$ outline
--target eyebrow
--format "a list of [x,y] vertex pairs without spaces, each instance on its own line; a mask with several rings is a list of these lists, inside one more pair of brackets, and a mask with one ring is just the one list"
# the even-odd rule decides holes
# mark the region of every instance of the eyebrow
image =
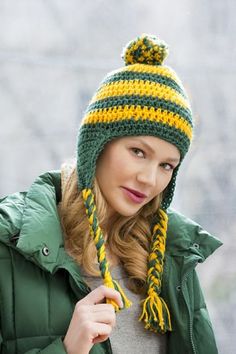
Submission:
[[[148,144],[144,141],[143,142],[142,138],[136,138],[136,137],[133,139],[139,142],[144,146],[150,151],[154,154],[155,154],[155,150]],[[180,162],[179,158],[166,158],[166,161],[179,163]]]

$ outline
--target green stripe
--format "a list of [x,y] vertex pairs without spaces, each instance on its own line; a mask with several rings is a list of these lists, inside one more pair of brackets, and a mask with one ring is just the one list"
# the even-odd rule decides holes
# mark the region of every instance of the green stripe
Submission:
[[[182,131],[173,126],[159,122],[137,120],[130,118],[132,119],[126,119],[119,121],[88,123],[81,126],[80,130],[81,144],[79,139],[78,143],[80,154],[80,158],[83,154],[83,163],[86,166],[92,163],[87,158],[89,154],[88,151],[93,150],[95,146],[100,152],[102,142],[106,141],[107,142],[112,139],[124,136],[150,135],[159,137],[177,146],[181,153],[181,155],[185,155],[190,145],[190,141],[187,135]],[[79,164],[82,164],[81,160]]]
[[156,83],[162,84],[169,87],[173,89],[183,96],[183,97],[187,99],[186,95],[179,85],[172,79],[168,77],[158,74],[146,73],[129,71],[125,71],[123,72],[119,72],[105,78],[102,82],[97,92],[99,92],[103,85],[114,82],[121,81],[126,81],[143,80]]
[[[100,249],[104,243],[104,239],[101,237],[100,237],[97,243],[95,243],[97,250],[101,250]],[[94,239],[96,235],[95,236],[95,231],[94,234]]]
[[150,96],[128,95],[120,96],[109,97],[95,102],[89,105],[85,113],[86,114],[97,110],[101,110],[113,107],[123,107],[126,105],[133,105],[135,106],[139,105],[142,107],[153,107],[156,109],[160,108],[160,109],[168,111],[179,115],[183,118],[188,121],[191,126],[192,126],[191,112],[188,108],[184,108],[177,104],[166,100],[162,100],[155,97]]

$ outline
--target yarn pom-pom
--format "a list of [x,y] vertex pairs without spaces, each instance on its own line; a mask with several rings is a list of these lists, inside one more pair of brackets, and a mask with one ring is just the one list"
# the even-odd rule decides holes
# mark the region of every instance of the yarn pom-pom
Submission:
[[133,40],[129,42],[123,50],[122,57],[124,60],[126,65],[136,64],[136,63],[152,65],[161,65],[168,54],[168,47],[166,43],[153,35],[143,34],[142,35]]

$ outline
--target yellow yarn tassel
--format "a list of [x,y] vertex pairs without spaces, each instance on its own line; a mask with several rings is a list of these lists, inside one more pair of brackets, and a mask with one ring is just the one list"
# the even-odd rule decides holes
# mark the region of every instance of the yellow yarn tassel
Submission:
[[[109,265],[107,261],[107,266],[104,278],[103,277],[103,281],[104,285],[108,287],[116,290],[120,293],[122,300],[124,308],[129,308],[132,304],[132,303],[126,296],[123,290],[117,281],[113,280],[111,276],[111,274],[108,269],[108,267]],[[119,312],[120,310],[119,306],[117,304],[114,300],[110,299],[106,299],[106,303],[112,304],[114,307],[116,312]]]
[[[129,308],[132,304],[132,302],[128,299],[124,293],[124,292],[121,287],[118,283],[118,282],[114,280],[107,282],[104,278],[104,285],[111,288],[115,289],[115,290],[119,291],[120,295],[121,295],[124,307],[122,308]],[[114,300],[110,299],[106,299],[106,303],[111,304],[114,306],[116,312],[119,312],[120,310],[119,306],[117,304]]]
[[143,320],[145,323],[145,328],[155,332],[159,332],[164,333],[168,330],[172,330],[170,315],[169,310],[164,300],[160,297],[158,295],[153,289],[150,289],[150,294],[146,299],[142,300],[143,306],[142,314],[141,315],[139,319],[139,321]]

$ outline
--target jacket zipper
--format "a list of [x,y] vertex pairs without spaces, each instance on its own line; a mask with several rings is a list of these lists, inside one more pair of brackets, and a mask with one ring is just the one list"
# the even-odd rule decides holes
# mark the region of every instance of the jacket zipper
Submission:
[[[197,353],[194,343],[193,338],[193,333],[192,329],[193,325],[193,321],[191,317],[189,312],[189,308],[188,308],[189,318],[189,329],[190,341],[192,348],[194,354],[198,354]],[[199,262],[194,262],[193,267],[194,268],[190,267],[192,268],[185,274],[185,276],[182,281],[182,287],[181,287],[182,289],[185,282],[186,282],[188,277],[193,270],[196,266],[198,263]],[[181,292],[187,307],[188,307],[186,301],[182,290]]]

